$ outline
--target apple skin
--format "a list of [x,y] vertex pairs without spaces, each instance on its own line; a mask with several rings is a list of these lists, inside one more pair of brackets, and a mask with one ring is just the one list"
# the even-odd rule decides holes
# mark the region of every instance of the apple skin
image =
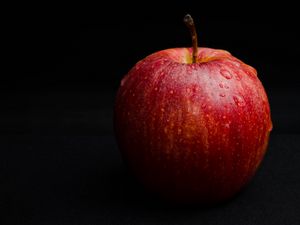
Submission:
[[223,201],[231,197],[241,190],[253,177],[265,154],[272,126],[269,103],[264,88],[257,76],[256,70],[233,56],[228,51],[205,48],[198,48],[197,63],[191,63],[192,48],[175,48],[160,51],[150,55],[136,64],[122,80],[116,98],[114,116],[114,126],[117,142],[125,162],[146,188],[171,201],[182,203],[188,203],[211,204]]

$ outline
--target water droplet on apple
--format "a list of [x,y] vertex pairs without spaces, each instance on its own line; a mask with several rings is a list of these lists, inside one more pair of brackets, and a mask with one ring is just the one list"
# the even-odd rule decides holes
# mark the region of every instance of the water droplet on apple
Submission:
[[232,97],[234,98],[233,99],[236,105],[241,107],[246,105],[245,104],[245,103],[242,97],[237,95]]
[[231,61],[231,65],[233,66],[240,67],[240,63],[236,61]]
[[161,108],[161,111],[164,112],[166,110],[163,108]]
[[242,77],[240,73],[236,73],[235,76],[236,80],[240,81],[242,78]]
[[219,94],[220,97],[224,97],[227,96],[223,93]]
[[227,70],[225,69],[221,69],[220,74],[221,72],[221,75],[227,79],[231,79],[232,78],[232,74]]
[[255,77],[255,73],[250,72],[252,71],[246,70],[245,72],[248,76],[253,77]]
[[173,94],[175,92],[172,90],[171,89],[170,94]]

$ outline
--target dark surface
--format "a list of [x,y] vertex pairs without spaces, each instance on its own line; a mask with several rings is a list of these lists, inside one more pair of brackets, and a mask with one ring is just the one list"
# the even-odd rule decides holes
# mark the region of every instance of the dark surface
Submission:
[[123,166],[112,131],[112,111],[113,93],[89,91],[82,92],[74,91],[56,91],[42,94],[37,98],[30,95],[22,97],[30,99],[27,111],[10,113],[1,118],[11,125],[9,133],[1,135],[0,148],[5,155],[1,159],[1,213],[3,224],[28,224],[32,225],[53,224],[164,224],[299,224],[300,220],[300,162],[300,154],[299,149],[300,135],[295,133],[288,134],[273,132],[270,141],[269,149],[261,167],[250,185],[235,198],[230,201],[215,207],[206,209],[195,207],[174,207],[154,198],[143,190],[127,172]]
[[4,185],[4,204],[0,206],[10,210],[3,216],[7,219],[4,224],[125,224],[282,224],[299,224],[300,220],[299,208],[300,200],[300,187],[299,176],[300,168],[299,135],[272,135],[268,153],[259,171],[250,185],[235,198],[230,201],[218,206],[206,209],[194,207],[173,207],[153,198],[142,190],[126,172],[123,168],[114,138],[110,136],[87,136],[43,135],[34,137],[23,135],[1,139],[1,148],[10,146],[10,154],[5,169],[10,171],[10,176],[1,180],[2,190]]
[[[60,225],[135,224],[264,224],[300,225],[300,113],[299,34],[297,29],[298,13],[293,12],[298,8],[290,4],[269,5],[265,8],[260,4],[226,4],[216,7],[216,3],[203,5],[186,5],[173,1],[172,5],[162,6],[151,1],[142,6],[131,5],[127,2],[122,5],[111,3],[107,6],[88,6],[86,11],[84,6],[40,5],[14,6],[9,18],[8,30],[3,30],[4,37],[3,46],[9,49],[2,53],[9,62],[2,65],[10,70],[1,73],[0,86],[0,225],[45,225],[56,224]],[[190,45],[189,33],[181,20],[187,12],[191,13],[197,24],[200,46],[225,49],[256,68],[269,96],[274,127],[272,133],[268,152],[257,174],[248,187],[232,200],[212,208],[186,207],[174,207],[154,198],[140,187],[124,168],[115,141],[112,127],[114,97],[121,79],[136,62],[151,53],[163,49]]]

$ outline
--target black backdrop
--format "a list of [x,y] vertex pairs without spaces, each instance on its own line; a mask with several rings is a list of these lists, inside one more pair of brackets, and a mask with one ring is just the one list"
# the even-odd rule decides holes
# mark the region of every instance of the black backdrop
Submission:
[[[0,149],[1,221],[5,224],[198,224],[271,224],[300,224],[299,137],[300,77],[298,66],[300,49],[296,7],[286,3],[262,5],[253,2],[223,3],[199,2],[195,4],[179,2],[166,3],[152,2],[129,3],[106,2],[95,5],[30,4],[13,6],[2,30],[5,41],[1,44],[5,49],[1,76]],[[209,209],[189,208],[174,208],[148,196],[123,168],[113,134],[112,123],[114,97],[121,79],[137,61],[154,52],[166,48],[190,46],[190,35],[182,21],[185,13],[190,13],[196,22],[200,46],[224,49],[256,68],[269,97],[274,127],[271,138],[269,151],[259,172],[247,189],[230,202]]]

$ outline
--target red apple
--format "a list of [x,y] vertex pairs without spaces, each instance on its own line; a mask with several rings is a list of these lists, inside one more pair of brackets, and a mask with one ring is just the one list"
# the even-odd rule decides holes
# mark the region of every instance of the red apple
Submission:
[[[197,48],[195,30],[191,25],[193,40],[193,48],[178,48],[163,50],[150,55],[136,64],[123,79],[116,98],[114,122],[117,141],[121,152],[125,160],[136,176],[148,189],[174,201],[190,203],[205,203],[210,204],[228,199],[244,187],[254,175],[265,154],[272,125],[268,100],[262,84],[257,76],[256,70],[233,56],[227,51],[208,48]],[[192,17],[186,16],[185,20],[192,24]]]

